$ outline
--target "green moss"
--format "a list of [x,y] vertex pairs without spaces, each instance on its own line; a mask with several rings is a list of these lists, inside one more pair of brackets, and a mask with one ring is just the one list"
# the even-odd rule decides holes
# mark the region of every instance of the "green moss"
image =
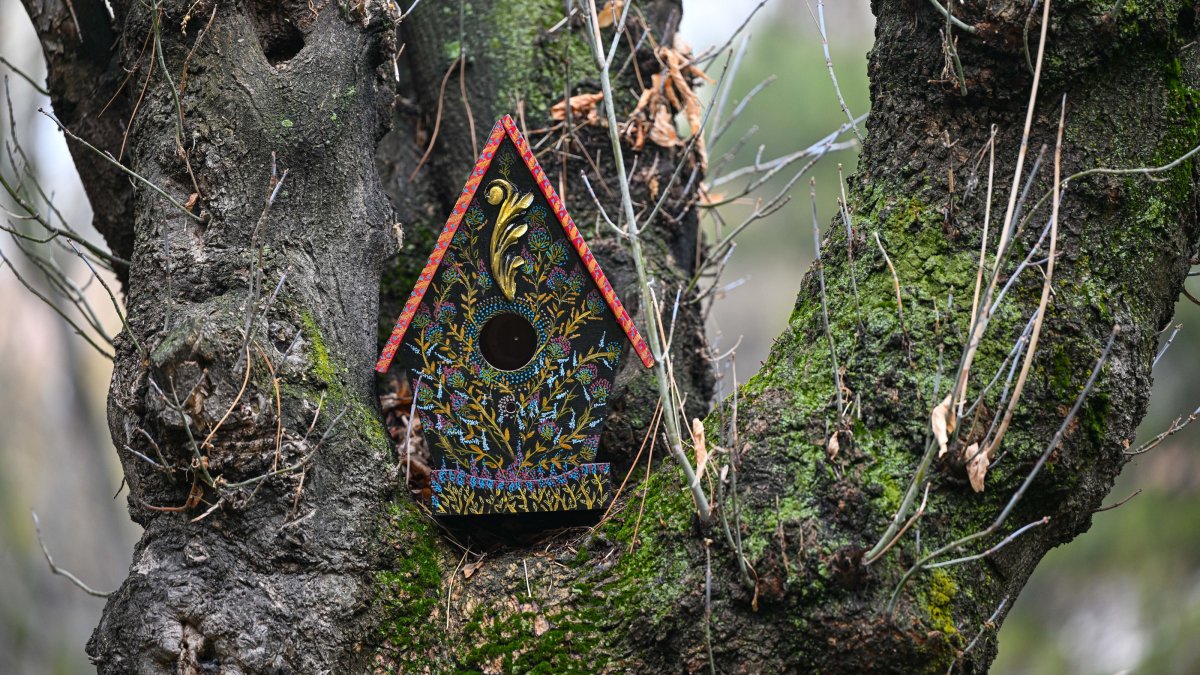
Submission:
[[628,551],[636,533],[637,544],[631,553],[624,553],[620,563],[620,578],[608,589],[606,606],[611,610],[619,610],[623,602],[632,607],[643,607],[657,619],[663,619],[687,591],[689,564],[687,552],[679,543],[680,535],[690,531],[694,512],[694,504],[679,470],[672,465],[665,465],[652,475],[642,488],[647,491],[644,515],[639,521],[637,512],[631,508],[606,522],[603,531],[622,551]]
[[[562,3],[558,0],[512,0],[493,3],[482,23],[488,41],[480,47],[491,63],[504,64],[493,71],[501,107],[513,108],[518,100],[524,100],[528,115],[545,115],[564,89],[565,69],[569,63],[571,84],[591,78],[596,74],[594,59],[581,31],[560,30],[552,40],[545,38],[545,31],[562,17]],[[532,45],[542,47],[531,50]]]
[[312,313],[308,311],[301,312],[301,317],[311,350],[310,354],[312,361],[311,371],[319,380],[329,386],[335,386],[337,374],[334,369],[328,351]]
[[929,571],[928,582],[921,593],[924,612],[931,626],[947,636],[957,635],[958,631],[953,620],[953,602],[958,592],[958,587],[950,573],[940,568]]
[[334,363],[312,312],[305,310],[300,313],[305,335],[309,342],[310,372],[325,390],[327,403],[335,411],[346,410],[346,417],[355,431],[372,445],[382,451],[390,447],[381,419],[374,409],[348,391],[341,378],[348,373],[346,367]]
[[383,545],[392,549],[393,569],[375,573],[375,588],[384,617],[380,623],[381,641],[405,671],[429,662],[423,657],[445,637],[430,629],[430,619],[436,612],[441,596],[442,569],[440,563],[444,554],[439,544],[441,540],[428,521],[419,515],[414,504],[394,504],[389,507],[385,526],[379,538]]
[[1094,390],[1089,396],[1079,415],[1080,425],[1088,436],[1089,442],[1093,447],[1100,447],[1105,439],[1111,412],[1111,401],[1106,393]]

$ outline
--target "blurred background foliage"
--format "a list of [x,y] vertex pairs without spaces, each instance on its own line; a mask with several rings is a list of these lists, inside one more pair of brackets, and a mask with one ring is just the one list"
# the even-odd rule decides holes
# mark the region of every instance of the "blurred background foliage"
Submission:
[[[21,287],[10,269],[0,270],[0,543],[0,673],[74,673],[89,670],[83,648],[104,602],[81,593],[62,578],[51,575],[38,547],[29,512],[38,511],[46,541],[57,562],[100,590],[114,589],[124,577],[139,529],[127,519],[118,463],[103,419],[110,364],[88,348],[52,312]],[[1118,509],[1097,514],[1090,532],[1050,553],[1018,599],[1001,632],[995,673],[1200,673],[1200,489],[1200,459],[1194,449],[1200,430],[1192,427],[1128,466],[1110,497],[1112,504],[1140,488],[1143,493]],[[752,39],[733,84],[730,108],[768,76],[776,79],[752,101],[709,155],[717,158],[753,127],[757,127],[731,167],[752,163],[761,144],[765,160],[807,147],[846,121],[830,83],[816,23],[805,0],[771,0],[750,25]],[[725,350],[741,339],[737,352],[739,382],[752,375],[787,322],[801,278],[812,261],[811,208],[806,176],[783,209],[746,229],[726,269],[710,319],[713,339]],[[88,233],[91,215],[61,135],[35,110],[49,101],[1,64],[0,73],[8,76],[14,110],[0,107],[0,139],[10,144],[14,130],[34,159],[40,180],[71,222]],[[1156,371],[1155,393],[1141,435],[1149,438],[1200,404],[1200,309],[1182,301],[1176,321],[1184,327]],[[867,0],[837,0],[825,8],[831,55],[848,108],[857,115],[867,111],[866,54],[873,38]],[[682,34],[697,52],[723,42],[758,0],[686,0]],[[0,54],[41,83],[45,67],[32,30],[18,0],[0,0]],[[829,154],[809,176],[815,178],[820,222],[827,226],[837,208],[838,162],[853,172],[854,151]],[[98,286],[88,291],[111,333],[121,325]],[[753,207],[750,197],[720,208],[725,221],[736,224]],[[773,195],[792,174],[786,170],[761,193]],[[61,258],[60,263],[85,279],[76,259]],[[14,247],[4,234],[0,250],[13,259]],[[732,386],[731,372],[724,373],[723,392]],[[968,636],[979,627],[961,626]]]

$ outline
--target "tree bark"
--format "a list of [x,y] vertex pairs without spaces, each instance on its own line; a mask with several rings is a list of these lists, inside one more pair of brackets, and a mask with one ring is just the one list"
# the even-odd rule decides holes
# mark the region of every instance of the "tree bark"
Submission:
[[[115,28],[74,43],[66,6],[27,0],[50,62],[53,99],[65,124],[86,129],[99,113],[71,82],[109,80],[118,64],[147,67],[157,39],[176,86],[187,62],[182,121],[167,82],[153,74],[128,135],[127,165],[183,202],[199,188],[193,219],[146,190],[104,192],[107,168],[74,149],[97,213],[126,213],[102,230],[116,252],[129,240],[129,333],[122,333],[108,408],[114,441],[175,468],[171,473],[122,450],[131,516],[145,527],[127,581],[109,601],[88,650],[102,672],[548,671],[593,670],[822,672],[986,671],[997,649],[993,632],[961,654],[1004,598],[1014,598],[1045,551],[1083,532],[1119,470],[1148,396],[1157,331],[1166,324],[1197,244],[1196,166],[1189,159],[1153,182],[1141,175],[1093,176],[1072,182],[1063,199],[1052,299],[1028,385],[983,494],[976,494],[955,462],[936,463],[922,519],[890,552],[868,567],[862,557],[892,520],[928,441],[930,411],[945,394],[966,339],[982,231],[987,165],[976,160],[997,125],[993,234],[1012,179],[1031,80],[1023,44],[1035,55],[1040,21],[1023,1],[998,0],[962,11],[974,34],[954,30],[967,94],[948,67],[943,18],[926,1],[877,2],[868,137],[850,193],[852,232],[835,222],[823,244],[824,293],[814,272],[805,277],[787,330],[756,377],[708,417],[709,444],[738,476],[719,503],[754,573],[747,588],[719,524],[701,525],[677,469],[668,461],[623,494],[605,522],[492,549],[467,577],[464,554],[402,493],[374,398],[375,327],[393,319],[473,159],[472,145],[502,112],[520,109],[530,130],[548,126],[548,108],[567,93],[597,90],[581,32],[573,24],[548,34],[563,12],[557,1],[423,3],[394,30],[393,17],[376,4],[162,2],[161,29],[144,6],[117,2]],[[1046,194],[1061,96],[1068,100],[1063,176],[1088,168],[1165,165],[1198,143],[1200,67],[1193,7],[1182,0],[1113,9],[1110,2],[1054,2],[1030,153],[1049,145],[1030,194]],[[887,601],[917,555],[987,527],[1032,469],[1075,400],[1114,325],[1121,330],[1095,388],[1002,532],[963,554],[981,552],[1024,523],[1050,518],[985,560],[922,572],[902,586],[894,612]],[[606,205],[613,179],[605,129],[584,126],[541,160],[580,223],[590,222],[595,207],[576,177],[587,170]],[[701,255],[691,189],[679,186],[671,216],[650,225],[652,267],[666,289],[691,276]],[[973,393],[996,373],[1038,302],[1042,277],[1026,270],[992,323],[973,368]],[[630,368],[603,446],[626,466],[649,425],[655,397],[649,377]],[[703,411],[712,392],[696,303],[686,302],[673,356],[693,415]],[[648,202],[655,175],[664,183],[682,153],[649,148],[639,157],[635,199]],[[631,262],[618,242],[600,237],[593,247],[628,305],[634,300]],[[679,4],[648,3],[639,26],[669,45]],[[840,427],[822,301],[852,418]],[[84,51],[107,40],[119,57],[95,75]],[[1028,251],[1049,215],[1043,207],[1018,237],[1017,252]],[[875,244],[876,232],[892,261],[904,304],[901,320],[891,270]],[[273,160],[287,176],[268,210]],[[119,95],[132,111],[144,74]],[[659,67],[644,46],[633,61],[648,72]],[[407,235],[398,260],[391,225],[399,220]],[[984,402],[983,427],[998,413],[995,392]],[[619,89],[640,92],[633,68]],[[95,139],[109,151],[117,139],[109,130]]]

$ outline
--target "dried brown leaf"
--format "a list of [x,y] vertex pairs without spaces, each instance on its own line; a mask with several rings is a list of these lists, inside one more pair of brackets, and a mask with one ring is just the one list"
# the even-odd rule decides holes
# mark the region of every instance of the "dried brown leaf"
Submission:
[[[680,50],[663,47],[659,49],[659,57],[667,66],[668,81],[663,90],[675,110],[683,110],[692,135],[699,134],[702,120],[702,108],[699,97],[692,88],[688,77],[684,75],[684,70],[692,70],[688,63],[689,59]],[[704,144],[704,139],[701,137],[696,140],[696,150],[702,169],[707,169],[707,154]],[[676,43],[687,51],[686,43]]]
[[967,461],[967,468],[968,476],[972,489],[977,493],[984,492],[984,480],[990,464],[988,453],[979,451],[978,443],[973,443],[965,449],[964,457]]
[[829,439],[827,445],[827,453],[830,460],[835,460],[837,457],[840,450],[840,444],[838,438],[838,434],[834,433]]
[[949,422],[951,400],[951,396],[947,395],[945,399],[932,410],[930,419],[932,431],[939,445],[939,449],[938,458],[944,456],[948,449],[948,432],[952,430],[952,426]]
[[484,559],[483,558],[465,565],[463,568],[463,574],[464,578],[468,579],[484,564]]
[[549,622],[544,615],[538,614],[535,618],[533,627],[535,636],[540,637],[548,631],[550,630],[551,626]]
[[597,17],[597,24],[600,29],[608,28],[614,25],[614,15],[618,20],[624,10],[624,4],[623,0],[608,0],[599,11]]
[[649,139],[656,144],[663,147],[675,147],[683,144],[674,126],[673,116],[668,105],[660,105],[655,112],[654,118],[648,134]]
[[564,121],[566,117],[567,105],[569,103],[573,119],[578,120],[586,119],[589,124],[597,124],[600,118],[597,109],[598,104],[603,100],[604,95],[601,91],[597,93],[581,94],[570,97],[566,102],[560,101],[551,107],[551,118],[556,121]]
[[709,456],[706,446],[706,436],[704,427],[702,421],[695,417],[692,422],[691,433],[695,450],[696,470],[696,475],[698,480],[703,477],[705,469]]
[[724,193],[712,193],[708,191],[701,185],[698,190],[698,203],[711,206],[724,201],[725,197]]

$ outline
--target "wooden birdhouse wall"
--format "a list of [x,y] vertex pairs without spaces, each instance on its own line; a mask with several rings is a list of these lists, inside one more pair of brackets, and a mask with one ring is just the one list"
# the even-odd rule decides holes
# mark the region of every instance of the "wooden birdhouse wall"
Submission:
[[552,206],[511,135],[493,133],[480,164],[492,154],[484,172],[473,174],[476,189],[446,247],[395,354],[415,389],[416,406],[433,458],[432,507],[437,514],[470,514],[584,510],[604,507],[610,490],[609,465],[595,462],[610,391],[627,335],[610,303],[611,287],[602,288],[584,260],[560,221],[561,201]]

